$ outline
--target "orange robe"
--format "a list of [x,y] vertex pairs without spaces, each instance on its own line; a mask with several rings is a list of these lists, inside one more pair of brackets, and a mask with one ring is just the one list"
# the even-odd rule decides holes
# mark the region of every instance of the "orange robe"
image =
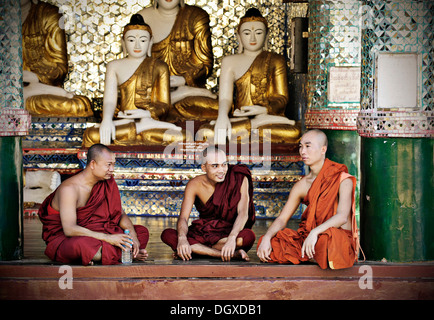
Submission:
[[307,207],[302,215],[300,224],[298,230],[294,230],[286,228],[278,232],[271,240],[272,251],[270,255],[272,262],[297,264],[310,260],[307,256],[301,258],[301,249],[304,242],[311,230],[320,225],[336,214],[338,203],[338,195],[340,184],[344,179],[350,178],[353,184],[351,216],[352,226],[352,230],[348,230],[333,227],[320,234],[316,243],[314,259],[322,269],[326,269],[328,265],[332,269],[338,269],[351,267],[357,259],[358,251],[358,232],[355,217],[355,196],[356,178],[348,174],[347,166],[325,159],[324,165],[309,190],[303,202]]

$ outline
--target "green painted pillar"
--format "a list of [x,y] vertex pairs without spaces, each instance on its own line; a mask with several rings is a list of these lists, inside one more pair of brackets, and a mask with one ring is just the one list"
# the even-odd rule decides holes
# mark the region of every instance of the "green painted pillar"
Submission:
[[23,81],[21,9],[19,0],[3,0],[1,5],[0,32],[2,36],[0,40],[0,64],[2,68],[0,74],[0,260],[20,259],[23,254],[23,226],[22,222],[23,216],[23,159],[21,142],[22,136],[27,135],[31,120],[29,113],[24,109],[23,96]]
[[362,151],[361,160],[363,170],[361,185],[361,229],[363,233],[361,239],[361,245],[368,260],[380,260],[384,258],[388,261],[404,262],[430,260],[434,260],[434,237],[433,156],[434,140],[427,138],[361,138]]
[[357,178],[356,193],[356,217],[359,222],[359,213],[360,211],[359,206],[360,184],[360,137],[356,131],[330,130],[321,130],[328,136],[328,147],[326,156],[331,160],[336,162],[345,164],[348,168],[349,173]]
[[0,229],[0,260],[9,260],[22,258],[23,230],[22,220],[23,204],[23,178],[22,174],[23,170],[22,161],[21,137],[0,137]]
[[[358,132],[361,137],[361,165],[360,230],[361,246],[368,260],[401,262],[425,261],[434,259],[433,144],[433,116],[434,74],[431,67],[434,62],[432,51],[432,42],[420,34],[432,35],[432,23],[434,16],[434,4],[430,1],[405,0],[377,1],[362,0],[363,17],[362,40],[361,109],[357,119]],[[399,36],[397,41],[396,30],[408,30]],[[408,20],[412,20],[412,27],[408,28]]]

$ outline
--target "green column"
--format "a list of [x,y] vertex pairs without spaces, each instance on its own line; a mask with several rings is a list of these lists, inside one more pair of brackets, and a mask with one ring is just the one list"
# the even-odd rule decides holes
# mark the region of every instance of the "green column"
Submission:
[[384,258],[388,261],[399,262],[434,260],[434,212],[433,179],[433,140],[428,138],[365,138],[361,137],[361,166],[362,170],[361,195],[361,245],[368,260],[380,260]]
[[30,122],[30,116],[24,108],[23,97],[23,81],[21,8],[19,0],[3,0],[1,6],[2,17],[0,19],[0,28],[1,32],[0,43],[0,63],[1,67],[0,76],[0,260],[8,260],[21,258],[22,254],[23,234],[22,218],[23,214],[23,158],[21,140],[21,136],[27,135]]
[[345,164],[348,168],[349,173],[357,178],[356,193],[355,195],[356,199],[356,217],[359,222],[359,217],[360,173],[360,137],[356,131],[332,130],[321,130],[328,136],[328,147],[326,156],[331,160],[340,163]]
[[22,174],[23,170],[22,160],[21,137],[0,137],[0,229],[0,260],[7,260],[18,259],[22,257],[22,238],[23,232],[22,228],[23,194],[23,178]]

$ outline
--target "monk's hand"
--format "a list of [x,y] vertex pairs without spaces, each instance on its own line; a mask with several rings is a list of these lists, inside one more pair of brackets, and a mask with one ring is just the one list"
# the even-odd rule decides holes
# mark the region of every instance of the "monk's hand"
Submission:
[[230,261],[231,259],[234,255],[236,247],[236,238],[234,238],[228,237],[228,239],[222,248],[221,253],[221,257],[222,261]]
[[270,255],[272,251],[271,242],[263,237],[263,238],[257,250],[257,255],[262,262],[269,262],[271,259]]
[[111,244],[120,248],[125,251],[128,245],[131,248],[133,245],[133,241],[131,237],[131,236],[121,233],[119,234],[107,234],[105,238],[105,241]]
[[313,230],[312,230],[307,237],[304,242],[301,251],[301,257],[304,258],[305,254],[309,259],[313,259],[315,254],[315,246],[318,239],[318,234]]
[[188,242],[186,238],[179,238],[178,240],[177,251],[177,255],[184,261],[192,259],[191,253],[192,253],[190,244]]

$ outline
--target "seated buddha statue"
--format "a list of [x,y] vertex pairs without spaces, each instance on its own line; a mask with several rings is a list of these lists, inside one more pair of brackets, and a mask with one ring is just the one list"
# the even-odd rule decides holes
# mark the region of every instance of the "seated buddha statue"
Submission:
[[209,25],[209,14],[199,7],[184,4],[184,0],[154,0],[153,5],[138,12],[150,26],[154,34],[154,43],[152,47],[153,56],[166,62],[169,68],[170,75],[171,101],[173,106],[168,115],[168,121],[185,120],[206,120],[217,119],[217,107],[213,100],[217,97],[205,88],[206,80],[212,72],[213,64],[213,55],[211,41],[211,33]]
[[[169,72],[166,63],[158,59],[151,57],[152,40],[152,30],[144,21],[141,15],[136,14],[131,17],[130,23],[125,26],[122,39],[122,45],[126,49],[127,57],[109,62],[106,68],[102,118],[101,124],[85,129],[82,146],[87,147],[99,142],[106,145],[113,143],[119,145],[134,145],[167,144],[182,140],[181,128],[169,122],[161,121],[166,115],[170,107]],[[120,93],[119,106],[118,103],[118,88]]]
[[268,129],[271,134],[271,143],[289,143],[296,142],[300,134],[300,129],[296,126],[295,121],[288,119],[284,114],[288,99],[287,75],[285,58],[281,55],[267,51],[268,24],[257,8],[250,8],[240,21],[236,35],[239,42],[239,53],[223,57],[219,82],[218,117],[216,121],[202,127],[203,130],[209,130],[204,135],[209,139],[214,137],[214,143],[225,144],[227,139],[235,136],[242,141],[246,135],[250,135],[252,130],[259,130],[259,138],[263,137],[264,130]]
[[85,117],[94,115],[88,97],[73,94],[63,89],[63,83],[68,71],[67,51],[65,33],[59,26],[60,15],[59,8],[53,5],[35,0],[21,0],[23,49],[23,79],[24,87],[23,94],[26,108],[32,115],[41,116],[72,116]]

